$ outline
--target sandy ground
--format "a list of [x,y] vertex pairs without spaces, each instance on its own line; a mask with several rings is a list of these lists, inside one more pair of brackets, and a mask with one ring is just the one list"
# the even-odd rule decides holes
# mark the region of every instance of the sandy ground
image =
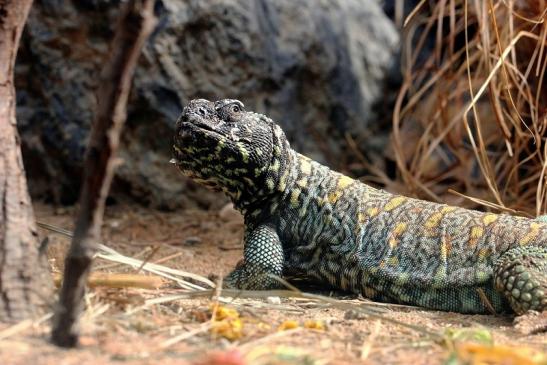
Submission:
[[[50,320],[29,321],[16,325],[0,325],[0,364],[317,364],[410,364],[462,363],[479,364],[547,364],[547,335],[543,334],[523,334],[523,327],[515,327],[511,317],[484,315],[464,315],[370,302],[354,296],[333,296],[335,303],[302,298],[287,298],[249,299],[220,297],[219,301],[206,297],[172,300],[159,304],[149,304],[156,298],[164,298],[182,292],[170,282],[158,289],[95,287],[86,295],[87,309],[81,322],[82,334],[80,348],[73,350],[61,350],[48,343]],[[158,212],[135,206],[117,205],[108,207],[103,228],[103,242],[125,255],[204,276],[225,274],[241,259],[243,222],[230,208],[217,212],[200,211]],[[73,208],[56,209],[50,206],[38,204],[35,208],[37,220],[71,230],[74,212]],[[48,255],[53,272],[61,272],[63,257],[70,239],[40,228],[40,237],[49,239]],[[104,260],[96,260],[94,271],[112,273],[147,274],[143,271]],[[378,312],[374,317],[361,314],[360,309]],[[545,321],[545,315],[531,322]]]

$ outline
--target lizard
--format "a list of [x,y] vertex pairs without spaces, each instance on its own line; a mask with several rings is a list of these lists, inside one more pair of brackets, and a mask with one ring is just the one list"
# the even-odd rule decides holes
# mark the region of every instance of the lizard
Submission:
[[171,161],[187,176],[199,183],[226,194],[245,218],[243,259],[223,281],[225,287],[252,290],[278,289],[283,285],[275,278],[297,273],[338,289],[360,294],[375,301],[405,304],[437,310],[465,313],[513,312],[520,315],[533,311],[540,312],[547,308],[547,223],[539,219],[477,211],[393,194],[373,187],[337,172],[293,150],[280,126],[267,116],[245,110],[243,102],[233,99],[212,100],[194,99],[187,104],[176,122]]

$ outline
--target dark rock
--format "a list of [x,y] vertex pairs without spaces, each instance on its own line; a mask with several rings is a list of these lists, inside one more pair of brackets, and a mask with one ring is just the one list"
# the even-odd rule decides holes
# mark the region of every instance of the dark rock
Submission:
[[[183,205],[222,206],[222,202],[184,178],[168,163],[174,123],[186,102],[194,97],[217,98],[239,98],[250,109],[267,114],[281,123],[295,148],[336,168],[345,147],[344,133],[363,138],[375,120],[382,117],[373,106],[383,100],[385,83],[392,71],[398,46],[397,32],[378,4],[371,0],[321,1],[289,0],[278,1],[254,0],[157,0],[155,8],[159,21],[141,57],[134,81],[120,155],[124,162],[118,170],[112,193],[114,197],[130,196],[147,204],[170,209]],[[77,198],[83,156],[96,101],[94,93],[100,70],[108,54],[108,47],[122,2],[118,0],[43,0],[35,2],[28,21],[16,68],[19,128],[23,141],[25,162],[33,196],[46,196],[60,202],[72,202]],[[383,145],[377,141],[370,141],[371,146]]]

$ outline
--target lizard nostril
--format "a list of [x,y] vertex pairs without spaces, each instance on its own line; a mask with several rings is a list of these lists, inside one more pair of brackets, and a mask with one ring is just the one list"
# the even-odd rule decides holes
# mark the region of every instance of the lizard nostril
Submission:
[[198,111],[197,109],[199,115],[202,115],[200,116],[205,117],[207,114],[207,110],[205,108],[201,107],[199,109],[198,107]]

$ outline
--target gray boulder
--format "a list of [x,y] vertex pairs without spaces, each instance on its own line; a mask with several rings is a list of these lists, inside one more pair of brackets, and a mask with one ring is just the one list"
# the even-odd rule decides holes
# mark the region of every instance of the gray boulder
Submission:
[[[130,197],[153,206],[169,209],[192,205],[211,206],[217,198],[184,178],[168,163],[174,123],[186,102],[193,98],[239,98],[249,109],[267,114],[281,123],[295,148],[313,158],[336,167],[345,146],[344,134],[349,133],[363,141],[361,148],[381,148],[378,143],[366,137],[383,116],[375,107],[386,98],[386,85],[392,78],[398,50],[398,34],[392,23],[374,0],[277,0],[157,0],[155,8],[159,21],[141,57],[134,81],[120,155],[124,162],[118,170],[111,195],[115,198]],[[43,0],[34,4],[29,18],[16,68],[19,127],[23,142],[25,163],[33,196],[45,196],[64,203],[73,202],[77,196],[84,152],[96,102],[94,92],[101,67],[105,62],[121,2],[117,0]]]

